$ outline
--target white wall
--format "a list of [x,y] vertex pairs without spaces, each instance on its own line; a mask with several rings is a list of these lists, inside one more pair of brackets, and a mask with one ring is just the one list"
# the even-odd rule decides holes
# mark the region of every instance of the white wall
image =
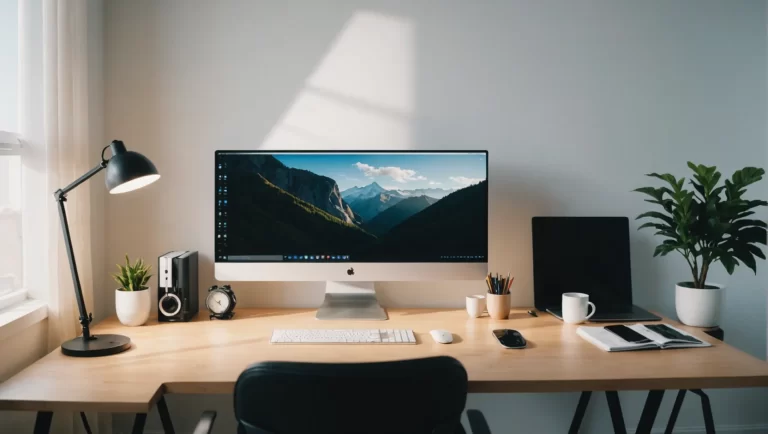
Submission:
[[[647,209],[640,196],[629,191],[648,182],[642,174],[653,171],[686,174],[686,160],[717,165],[727,174],[745,165],[766,164],[766,15],[763,1],[591,1],[445,2],[377,1],[320,2],[238,1],[112,1],[106,3],[106,133],[152,158],[163,175],[162,181],[131,195],[107,199],[106,264],[113,264],[125,253],[150,259],[172,249],[198,249],[201,254],[201,293],[213,282],[212,160],[215,149],[301,148],[320,149],[488,149],[490,153],[491,219],[490,268],[514,271],[517,305],[532,305],[531,215],[636,215]],[[741,268],[730,278],[718,267],[711,280],[728,283],[723,324],[729,342],[761,358],[766,353],[766,263],[757,277]],[[545,395],[471,396],[468,407],[483,409],[495,432],[509,432],[513,413],[517,432],[564,432],[578,398],[574,393]],[[683,259],[651,258],[656,241],[649,233],[632,231],[633,286],[638,303],[674,317],[674,283],[688,277]],[[462,306],[464,295],[482,291],[482,282],[381,283],[379,296],[389,306]],[[715,419],[721,432],[768,431],[768,416],[760,402],[768,398],[766,390],[712,391]],[[322,298],[322,283],[237,283],[239,306],[318,306]],[[225,412],[217,432],[232,432],[231,397],[173,397],[169,402],[177,425],[189,427],[189,415],[210,407]],[[585,432],[610,432],[610,421],[603,396],[595,397],[583,425]],[[689,397],[677,426],[703,432],[700,409]],[[628,426],[636,424],[644,394],[622,393]],[[674,397],[667,395],[656,427],[665,422]],[[752,189],[755,197],[768,197],[768,182]],[[129,418],[115,417],[117,432],[129,428]],[[149,428],[159,429],[153,414]]]

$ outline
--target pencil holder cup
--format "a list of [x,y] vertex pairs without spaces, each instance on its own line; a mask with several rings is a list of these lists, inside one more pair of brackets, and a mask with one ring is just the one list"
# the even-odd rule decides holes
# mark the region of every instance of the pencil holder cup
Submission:
[[487,311],[492,319],[508,319],[511,306],[511,294],[498,295],[496,294],[486,294]]

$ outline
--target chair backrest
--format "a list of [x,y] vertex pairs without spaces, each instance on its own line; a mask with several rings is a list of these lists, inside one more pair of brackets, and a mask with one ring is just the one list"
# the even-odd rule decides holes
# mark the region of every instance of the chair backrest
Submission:
[[240,433],[255,434],[316,434],[408,433],[419,434],[456,432],[466,401],[468,380],[466,370],[455,358],[442,356],[420,359],[375,363],[345,364],[326,364],[283,362],[266,362],[252,365],[239,376],[234,392],[235,413]]

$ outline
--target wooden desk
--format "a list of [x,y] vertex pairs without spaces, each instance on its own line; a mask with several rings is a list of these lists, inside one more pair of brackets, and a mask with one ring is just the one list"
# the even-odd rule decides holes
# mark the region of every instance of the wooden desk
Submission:
[[[209,321],[204,313],[190,323],[159,323],[154,320],[142,327],[124,327],[113,317],[95,326],[94,333],[115,333],[131,336],[133,348],[119,355],[88,359],[66,357],[56,350],[0,385],[0,410],[129,412],[146,414],[166,392],[199,394],[232,393],[237,376],[250,364],[264,360],[322,362],[369,362],[446,355],[459,359],[469,373],[469,393],[562,392],[580,391],[768,387],[768,364],[709,336],[698,329],[681,326],[699,338],[714,344],[712,348],[616,353],[603,352],[576,335],[576,326],[565,325],[549,315],[529,316],[524,309],[514,309],[509,320],[469,319],[464,310],[430,309],[389,309],[390,320],[385,322],[345,321],[316,321],[314,309],[239,309],[232,321]],[[412,328],[417,336],[417,345],[270,345],[269,340],[273,328],[383,328]],[[502,349],[490,332],[496,328],[515,328],[527,338],[530,347],[523,350]],[[436,344],[429,335],[431,329],[447,329],[454,333],[454,343],[447,345]],[[678,326],[677,321],[664,320]]]

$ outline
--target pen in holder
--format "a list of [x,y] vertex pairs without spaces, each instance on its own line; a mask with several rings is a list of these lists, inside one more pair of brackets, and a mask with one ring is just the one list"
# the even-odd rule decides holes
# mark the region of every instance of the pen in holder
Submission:
[[491,273],[486,278],[486,283],[488,288],[487,301],[487,309],[490,317],[494,319],[508,319],[511,306],[511,296],[510,289],[515,277],[510,277],[510,273],[506,278],[500,277],[498,273],[495,278]]

